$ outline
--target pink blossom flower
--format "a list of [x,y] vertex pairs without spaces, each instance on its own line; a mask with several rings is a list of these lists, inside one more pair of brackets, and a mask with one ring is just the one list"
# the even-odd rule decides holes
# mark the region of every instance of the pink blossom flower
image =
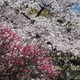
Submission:
[[[47,56],[47,52],[48,53],[46,49],[47,48],[42,47],[38,47],[38,45],[36,44],[27,44],[26,46],[22,46],[22,43],[20,41],[20,37],[16,35],[18,34],[12,31],[11,30],[11,29],[0,27],[0,65],[1,63],[0,67],[1,69],[0,71],[1,73],[6,75],[7,74],[11,75],[15,73],[16,77],[20,78],[25,77],[29,77],[33,78],[33,73],[36,77],[40,77],[44,78],[44,77],[51,78],[52,76],[52,79],[54,75],[55,77],[55,74],[56,70],[51,66],[53,66],[52,63],[51,58]],[[42,76],[43,74],[43,77]]]

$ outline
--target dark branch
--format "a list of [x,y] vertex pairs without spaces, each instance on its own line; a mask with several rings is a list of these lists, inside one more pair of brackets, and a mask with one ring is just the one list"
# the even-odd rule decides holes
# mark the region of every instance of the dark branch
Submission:
[[40,16],[41,12],[45,9],[43,6],[37,14],[36,17]]
[[24,15],[23,16],[30,20],[31,20],[30,17],[29,17],[24,13],[20,13]]

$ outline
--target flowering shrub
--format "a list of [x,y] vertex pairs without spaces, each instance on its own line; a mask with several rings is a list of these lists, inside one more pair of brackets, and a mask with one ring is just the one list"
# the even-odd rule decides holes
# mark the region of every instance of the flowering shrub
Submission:
[[48,55],[46,54],[49,54],[45,48],[44,47],[40,47],[36,44],[31,45],[29,44],[25,45],[27,46],[22,46],[20,41],[20,37],[18,36],[17,35],[17,34],[12,31],[10,30],[12,29],[4,28],[0,26],[0,75],[5,76],[10,79],[11,77],[11,80],[14,80],[19,79],[19,80],[23,78],[41,78],[39,79],[44,78],[51,79],[53,80],[57,74],[57,70],[53,68],[52,62],[50,58],[46,56]]
[[12,32],[11,29],[5,28],[2,26],[0,26],[0,55],[3,55],[7,53],[11,53],[12,54],[16,52],[16,50],[19,50],[20,49],[19,44],[20,37],[17,36],[16,33]]
[[13,59],[16,58],[19,53],[21,48],[20,42],[20,38],[21,37],[17,36],[17,34],[10,29],[8,28],[6,28],[0,25],[0,75],[11,75],[9,73],[13,68],[13,63],[11,63],[15,60]]

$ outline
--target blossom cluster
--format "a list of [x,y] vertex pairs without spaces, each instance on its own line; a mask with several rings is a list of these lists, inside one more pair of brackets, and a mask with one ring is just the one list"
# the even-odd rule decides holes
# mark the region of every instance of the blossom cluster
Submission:
[[20,46],[19,48],[20,42],[20,37],[16,35],[17,33],[16,32],[12,32],[11,29],[6,28],[1,25],[0,26],[0,55],[3,55],[7,53],[13,54],[17,51],[15,50],[19,50]]
[[46,55],[50,53],[43,47],[38,46],[37,43],[32,45],[33,44],[29,45],[31,44],[27,44],[24,46],[23,47],[20,41],[20,37],[18,36],[17,35],[17,34],[10,29],[9,28],[5,28],[0,26],[0,75],[4,75],[10,77],[12,78],[10,79],[15,79],[20,78],[18,79],[27,78],[38,78],[42,79],[40,78],[54,79],[55,77],[56,76],[57,76],[58,71],[54,68],[50,57],[49,57]]
[[[37,41],[37,39],[40,39],[42,43],[42,44],[51,49],[56,47],[57,51],[61,51],[65,53],[68,52],[70,52],[76,55],[80,56],[80,35],[80,20],[79,13],[76,12],[71,9],[74,8],[76,4],[76,3],[80,4],[80,1],[78,0],[14,0],[16,1],[8,0],[4,0],[6,1],[1,0],[0,5],[0,23],[4,24],[4,23],[9,26],[13,28],[13,29],[19,33],[19,35],[23,35],[22,37],[23,41],[22,39],[23,42],[29,39],[30,42],[32,43]],[[36,16],[38,12],[42,9],[42,7],[46,8],[41,13],[39,16]],[[46,17],[44,16],[42,16],[40,15],[45,13],[47,13]],[[45,44],[48,42],[50,42],[52,45],[53,46]],[[40,36],[41,37],[36,38],[36,34]],[[24,14],[26,15],[23,15]]]

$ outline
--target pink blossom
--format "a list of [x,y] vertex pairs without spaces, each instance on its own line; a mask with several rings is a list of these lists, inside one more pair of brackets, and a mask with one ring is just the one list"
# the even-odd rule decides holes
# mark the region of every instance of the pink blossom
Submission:
[[[56,70],[53,68],[52,67],[53,65],[50,57],[47,56],[47,52],[48,53],[46,49],[47,48],[42,47],[38,47],[38,45],[36,44],[27,44],[24,46],[22,46],[22,43],[20,41],[20,37],[17,36],[17,33],[16,33],[12,31],[10,30],[12,29],[4,28],[0,27],[0,56],[1,54],[0,60],[0,64],[3,64],[1,65],[0,65],[1,69],[0,72],[2,72],[2,74],[8,74],[12,75],[12,74],[16,73],[16,75],[18,78],[21,77],[29,77],[33,78],[32,74],[33,76],[33,74],[37,76],[37,77],[41,77],[43,74],[43,78],[44,77],[50,78],[56,75],[55,74]],[[24,74],[25,72],[25,76]]]
[[21,65],[19,66],[24,66],[24,63],[22,62],[18,63]]

